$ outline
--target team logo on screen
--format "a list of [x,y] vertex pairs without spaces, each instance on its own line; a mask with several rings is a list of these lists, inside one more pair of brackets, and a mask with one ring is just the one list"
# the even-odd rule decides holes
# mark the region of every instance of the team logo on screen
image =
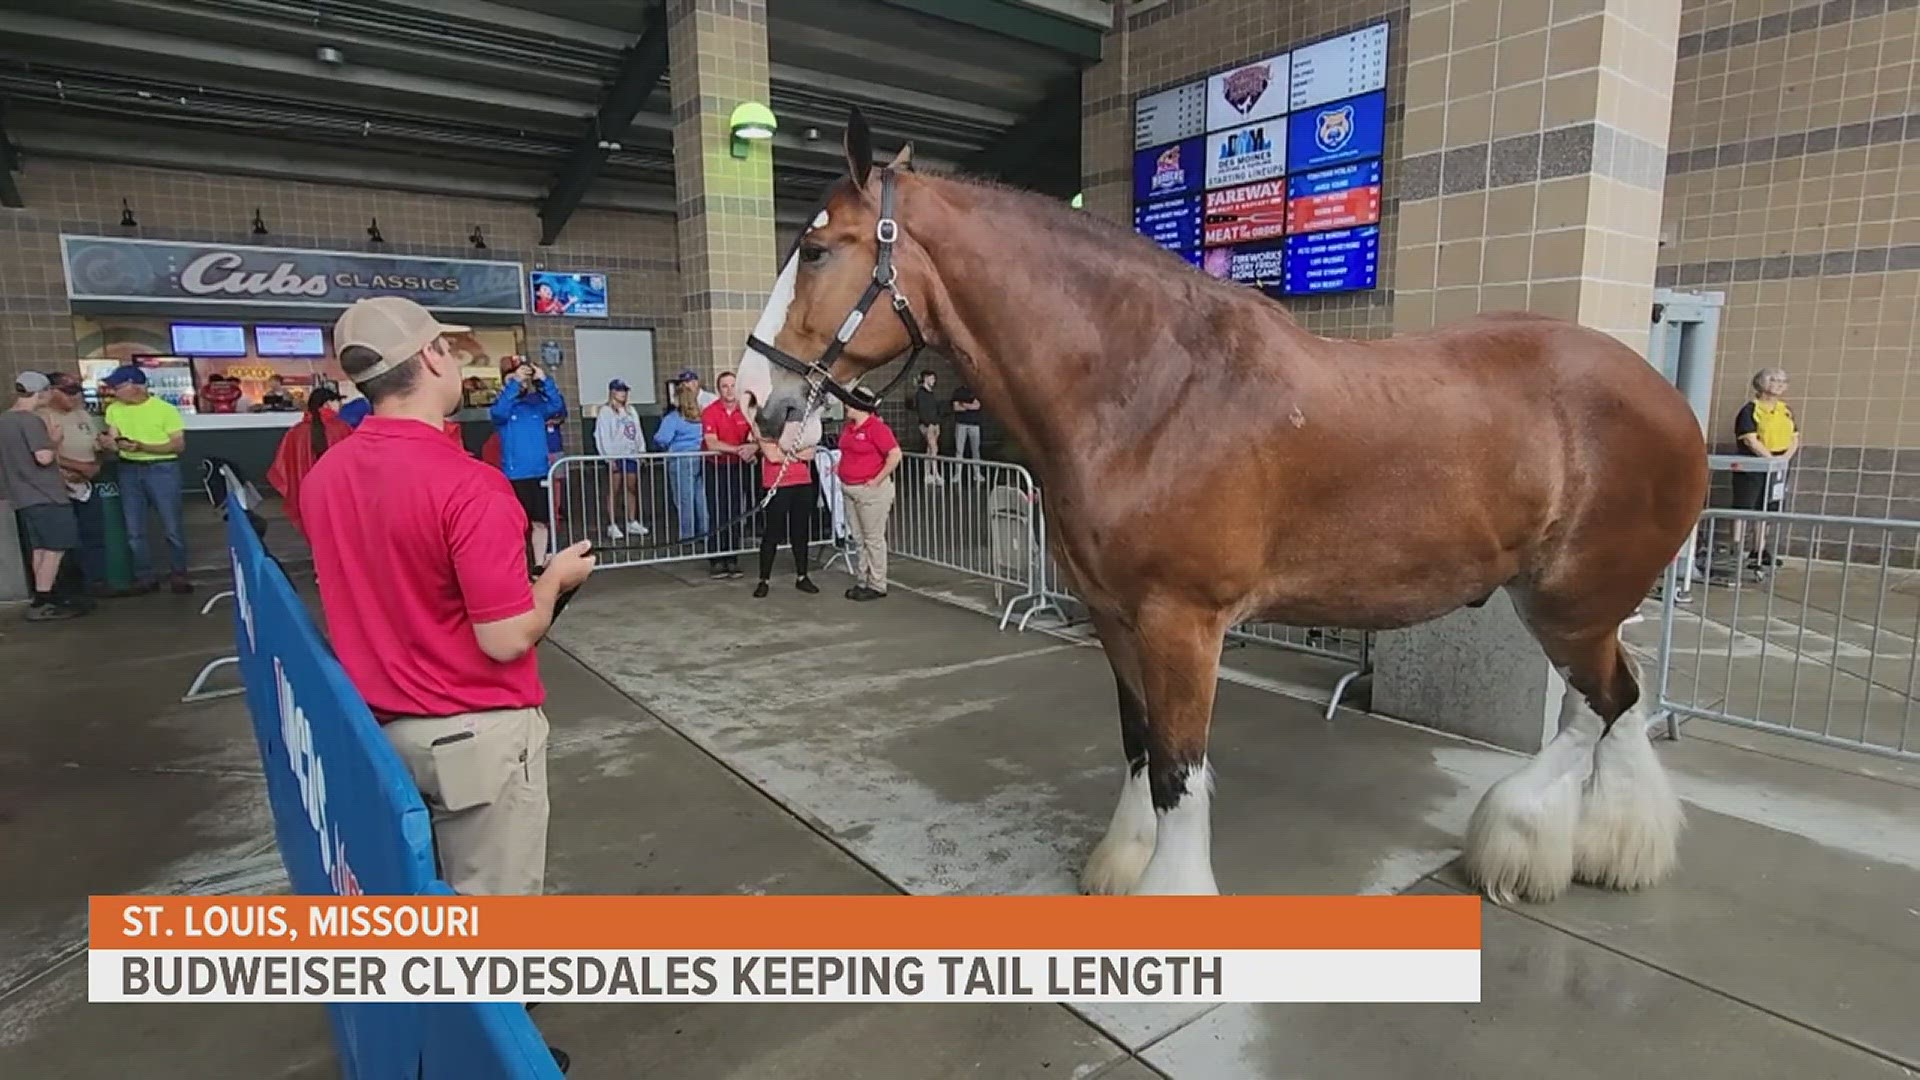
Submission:
[[1224,163],[1240,157],[1266,153],[1272,149],[1272,145],[1265,132],[1265,126],[1249,128],[1245,131],[1231,134],[1221,143],[1220,160]]
[[1222,90],[1225,101],[1241,115],[1246,115],[1252,111],[1271,84],[1271,71],[1269,63],[1259,63],[1231,72],[1222,79]]
[[1150,186],[1151,192],[1156,193],[1183,188],[1186,183],[1185,173],[1180,160],[1180,145],[1173,145],[1161,151],[1156,160]]
[[1345,147],[1352,137],[1355,129],[1353,104],[1349,103],[1338,108],[1323,111],[1317,116],[1316,141],[1320,149],[1326,152],[1336,152]]

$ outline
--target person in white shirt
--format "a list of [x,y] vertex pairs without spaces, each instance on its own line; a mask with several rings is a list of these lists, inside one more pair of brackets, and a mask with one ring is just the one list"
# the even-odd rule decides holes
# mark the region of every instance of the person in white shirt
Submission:
[[[594,435],[597,451],[602,457],[616,459],[608,463],[611,481],[607,490],[608,538],[616,543],[629,535],[638,538],[648,536],[648,530],[639,520],[638,457],[644,450],[638,414],[628,404],[630,388],[622,379],[610,380],[608,401],[597,412]],[[619,508],[624,502],[626,526],[624,532],[620,524],[623,518]]]

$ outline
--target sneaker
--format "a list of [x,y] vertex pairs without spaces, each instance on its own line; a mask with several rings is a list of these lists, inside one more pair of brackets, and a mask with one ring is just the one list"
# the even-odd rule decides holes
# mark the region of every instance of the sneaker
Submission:
[[740,568],[737,560],[731,558],[727,563],[727,577],[734,579],[738,579],[744,577],[744,573]]
[[709,578],[715,580],[724,580],[730,576],[730,571],[723,563],[713,563],[709,569]]
[[609,524],[607,531],[608,538],[612,541],[617,542],[623,541],[625,537],[623,532],[617,524]]
[[925,477],[925,483],[929,486],[943,486],[944,482],[940,476],[935,472],[929,471]]
[[188,595],[194,593],[194,587],[186,577],[181,575],[174,575],[170,581],[170,587],[172,592],[177,595]]
[[57,621],[78,617],[84,613],[73,608],[52,603],[29,606],[25,616],[26,621],[33,622]]
[[627,526],[627,532],[634,536],[641,537],[645,537],[649,535],[649,530],[642,524],[637,521],[630,520]]
[[764,598],[768,596],[770,591],[769,583],[765,580],[761,580],[756,586],[753,592],[754,598]]
[[795,588],[802,592],[809,594],[816,594],[820,592],[820,588],[807,577],[802,577],[797,579]]

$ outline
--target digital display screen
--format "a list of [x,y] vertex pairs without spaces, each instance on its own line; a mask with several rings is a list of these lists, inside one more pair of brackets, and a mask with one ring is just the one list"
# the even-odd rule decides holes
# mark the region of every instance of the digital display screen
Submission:
[[547,271],[532,271],[530,278],[534,314],[544,316],[586,318],[607,318],[609,309],[606,275],[598,273],[571,273]]
[[1198,191],[1202,188],[1204,140],[1199,137],[1169,145],[1136,152],[1134,162],[1134,200],[1136,204]]
[[1200,245],[1202,215],[1200,198],[1198,194],[1135,205],[1135,230],[1162,247],[1183,254],[1197,250]]
[[1205,218],[1203,246],[1231,245],[1279,237],[1285,233],[1288,201],[1286,181],[1277,179],[1224,190],[1207,192],[1205,196]]
[[1134,229],[1212,275],[1280,297],[1377,289],[1383,192],[1389,23],[1381,22],[1325,40],[1238,64],[1203,79],[1158,89],[1135,99]]
[[1332,39],[1295,50],[1292,56],[1289,109],[1295,111],[1383,89],[1386,84],[1389,25],[1383,23]]
[[257,355],[264,357],[321,357],[326,355],[323,328],[318,326],[273,326],[259,325],[254,328]]
[[1309,171],[1344,162],[1381,157],[1385,139],[1385,94],[1379,92],[1361,97],[1314,107],[1291,114],[1288,119],[1288,158],[1294,172]]
[[1284,291],[1292,296],[1371,289],[1377,286],[1380,230],[1377,224],[1355,228],[1286,237],[1285,245]]
[[1288,233],[1302,233],[1377,223],[1380,219],[1382,170],[1378,159],[1295,176],[1289,181]]
[[183,356],[216,357],[243,357],[249,354],[244,326],[236,324],[173,323],[171,327],[171,352]]

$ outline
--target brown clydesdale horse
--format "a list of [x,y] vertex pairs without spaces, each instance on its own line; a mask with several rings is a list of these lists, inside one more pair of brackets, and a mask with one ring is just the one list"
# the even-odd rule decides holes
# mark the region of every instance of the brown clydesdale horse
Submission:
[[1040,485],[1055,555],[1086,604],[1116,678],[1126,770],[1117,810],[1080,879],[1086,892],[1216,893],[1210,849],[1208,736],[1224,630],[1245,619],[1375,630],[1421,624],[1504,590],[1568,686],[1557,738],[1480,800],[1465,841],[1468,872],[1492,898],[1552,899],[1575,879],[1624,890],[1656,883],[1672,868],[1683,815],[1649,742],[1641,686],[1617,634],[1687,538],[1708,488],[1703,433],[1683,397],[1631,348],[1594,329],[1526,313],[1493,314],[1390,341],[1336,341],[1311,334],[1259,292],[1210,277],[1133,233],[1033,193],[910,171],[911,148],[876,170],[867,125],[855,110],[845,136],[849,167],[787,260],[738,375],[762,436],[805,446],[817,437],[821,395],[897,357],[920,337],[947,352],[1029,455]]

